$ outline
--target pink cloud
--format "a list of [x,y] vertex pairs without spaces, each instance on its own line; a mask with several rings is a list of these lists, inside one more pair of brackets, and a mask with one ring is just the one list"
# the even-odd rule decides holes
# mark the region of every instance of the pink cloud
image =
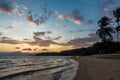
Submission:
[[15,2],[13,3],[9,1],[5,0],[1,1],[3,2],[0,2],[0,12],[2,12],[6,13],[10,15],[16,13],[18,11],[18,7],[19,7]]
[[83,17],[78,9],[74,10],[70,13],[68,15],[64,15],[62,14],[58,15],[58,18],[63,20],[67,20],[73,22],[78,25],[81,25],[83,21]]
[[28,16],[27,15],[26,20],[29,24],[33,26],[36,25],[37,25],[37,21],[32,18],[34,17],[30,16]]

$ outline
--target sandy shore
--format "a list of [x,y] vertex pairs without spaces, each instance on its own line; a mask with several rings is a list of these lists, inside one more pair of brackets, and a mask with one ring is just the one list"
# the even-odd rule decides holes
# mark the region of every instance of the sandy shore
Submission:
[[[96,56],[89,56],[81,57],[77,59],[79,62],[79,69],[77,70],[77,74],[75,78],[73,79],[76,80],[120,80],[120,59],[115,59],[115,57],[110,59],[111,56],[109,55],[101,55],[103,56],[101,57],[105,57],[103,58],[97,58],[100,57],[102,56],[98,56],[98,55]],[[109,59],[106,59],[108,58],[109,56]],[[106,56],[107,58],[105,58]]]

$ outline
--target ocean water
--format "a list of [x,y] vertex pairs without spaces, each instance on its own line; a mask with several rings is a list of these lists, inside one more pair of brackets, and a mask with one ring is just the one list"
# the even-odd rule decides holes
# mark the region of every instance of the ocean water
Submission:
[[46,56],[1,56],[0,59],[0,80],[73,80],[73,79],[76,74],[76,72],[78,64],[77,62],[73,60],[69,57],[60,57],[54,56],[56,57]]

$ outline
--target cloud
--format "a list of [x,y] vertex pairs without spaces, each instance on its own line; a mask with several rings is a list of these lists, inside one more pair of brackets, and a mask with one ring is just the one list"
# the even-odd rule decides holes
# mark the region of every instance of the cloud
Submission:
[[25,48],[21,50],[25,51],[32,51],[32,49],[30,48]]
[[4,43],[11,44],[20,44],[20,42],[16,40],[10,39],[12,38],[5,37],[1,37],[0,43]]
[[49,36],[45,36],[43,37],[47,40],[51,40],[53,39]]
[[7,0],[1,0],[0,3],[0,12],[3,12],[8,14],[12,14],[16,12],[18,7],[11,2]]
[[30,41],[30,39],[25,38],[22,40],[29,41]]
[[53,32],[49,31],[46,31],[46,34],[51,34]]
[[59,36],[55,38],[52,39],[54,40],[58,40],[62,38],[63,37]]
[[35,25],[39,25],[39,21],[36,19],[35,21],[32,15],[28,16],[27,15],[26,19],[29,24],[34,26]]
[[66,16],[61,14],[62,15],[58,15],[58,18],[63,20],[67,17]]
[[[42,39],[36,36],[33,36],[33,38],[35,41],[39,41],[42,40]],[[32,42],[34,42],[33,40]]]
[[69,41],[64,45],[71,45],[75,47],[75,48],[79,48],[87,46],[91,46],[92,44],[99,41],[100,39],[96,36],[98,35],[92,33],[88,35],[90,36],[89,37],[81,38],[76,38]]
[[54,10],[53,13],[54,15],[58,15],[60,13],[56,10]]
[[106,13],[106,17],[107,16],[114,19],[113,10],[114,10],[119,7],[120,1],[120,0],[104,0],[101,7],[100,6],[100,11],[104,11]]
[[51,44],[55,44],[62,45],[58,43],[51,40],[42,40],[41,38],[34,36],[33,37],[34,41],[20,41],[12,39],[8,37],[1,37],[0,42],[0,43],[9,44],[28,44],[34,46],[34,45],[43,46],[49,46]]
[[51,34],[53,32],[49,31],[45,31],[43,32],[33,32],[33,37],[40,37],[45,35],[46,34]]
[[[100,41],[99,37],[94,33],[90,33],[89,32],[88,37],[82,38],[77,38],[76,36],[72,36],[72,39],[68,41],[69,42],[62,44],[64,43],[58,43],[53,41],[53,40],[57,40],[61,39],[61,36],[59,36],[55,38],[53,38],[49,40],[44,40],[38,37],[34,36],[33,37],[34,40],[32,41],[20,41],[14,40],[10,38],[6,37],[1,37],[0,43],[11,44],[28,44],[33,46],[37,45],[38,46],[45,46],[43,47],[48,46],[50,46],[52,44],[58,45],[69,46],[73,46],[75,48],[79,48],[87,46],[90,46],[96,42]],[[26,48],[25,50],[27,50]]]
[[58,43],[51,40],[58,40],[62,37],[61,36],[55,37],[57,38],[52,38],[44,40],[40,38],[41,34],[42,36],[45,35],[45,32],[43,33],[38,32],[34,35],[33,36],[34,41],[28,42],[24,42],[31,45],[46,46],[49,46],[51,44],[55,44],[62,45]]
[[8,26],[7,29],[13,29],[15,27],[11,26]]
[[37,48],[32,49],[35,51],[39,49]]
[[59,15],[58,16],[59,19],[71,21],[78,25],[82,24],[83,20],[83,15],[82,17],[81,13],[79,9],[76,9],[74,10],[68,14],[66,15],[61,14]]
[[107,16],[113,18],[114,18],[113,14],[113,10],[114,10],[119,7],[120,1],[120,0],[104,0],[103,3],[102,7],[102,11],[105,11],[106,15]]
[[0,36],[3,35],[2,31],[1,33],[0,31]]
[[47,40],[52,40],[50,41],[55,40],[59,40],[63,37],[59,36],[55,37],[48,36],[45,36],[43,37]]
[[47,22],[48,18],[49,17],[43,14],[42,16],[41,16],[30,14],[26,17],[27,22],[31,25],[34,26],[35,25],[39,25],[44,23]]
[[18,14],[20,16],[22,16],[26,13],[23,11],[19,11]]
[[[44,36],[46,32],[34,32],[34,33],[33,37],[34,41],[29,42],[31,41],[27,42],[27,41],[23,43],[26,43],[30,45],[34,45],[43,46],[49,46],[51,44],[59,44],[53,41],[52,40],[52,39],[47,40],[49,39],[45,40],[41,39],[40,36]],[[53,38],[56,40],[60,39],[60,37],[55,37],[57,38]]]
[[77,39],[77,36],[72,35],[74,36],[70,37],[73,39],[71,40],[76,39]]
[[51,40],[43,40],[39,38],[38,38],[36,39],[34,40],[36,41],[28,42],[24,42],[26,43],[33,46],[35,45],[42,46],[49,46],[51,44],[59,44],[55,42],[54,42]]
[[22,3],[22,8],[26,10],[27,9],[28,9],[27,5],[23,4]]
[[104,11],[108,11],[112,9],[113,8],[118,7],[116,6],[120,7],[119,6],[120,1],[118,0],[104,0],[103,2],[103,6],[102,6]]
[[47,51],[49,50],[45,48],[43,49],[41,50],[43,51]]
[[20,49],[20,47],[15,47],[15,49]]
[[45,32],[33,32],[34,36],[38,37],[46,35],[45,34]]
[[97,36],[97,35],[91,32],[88,34],[89,37],[94,36],[94,37]]
[[41,15],[36,14],[31,11],[28,11],[28,13],[26,19],[29,24],[33,26],[34,25],[40,25],[46,23],[50,17],[52,13],[51,10],[48,9],[46,5],[46,4],[42,6],[42,10]]

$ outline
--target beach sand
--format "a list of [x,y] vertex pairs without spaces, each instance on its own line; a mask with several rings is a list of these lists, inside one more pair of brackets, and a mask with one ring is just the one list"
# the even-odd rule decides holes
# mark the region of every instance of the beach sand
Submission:
[[[98,55],[96,56],[86,56],[82,57],[84,56],[78,58],[77,61],[79,61],[79,69],[78,67],[76,78],[75,76],[74,80],[120,80],[120,59],[115,59],[115,57],[110,59],[111,56],[109,55],[104,55],[100,56]],[[106,58],[104,57],[110,57],[108,59]],[[102,57],[100,58],[99,58],[97,57]],[[105,58],[101,58],[103,57]]]

